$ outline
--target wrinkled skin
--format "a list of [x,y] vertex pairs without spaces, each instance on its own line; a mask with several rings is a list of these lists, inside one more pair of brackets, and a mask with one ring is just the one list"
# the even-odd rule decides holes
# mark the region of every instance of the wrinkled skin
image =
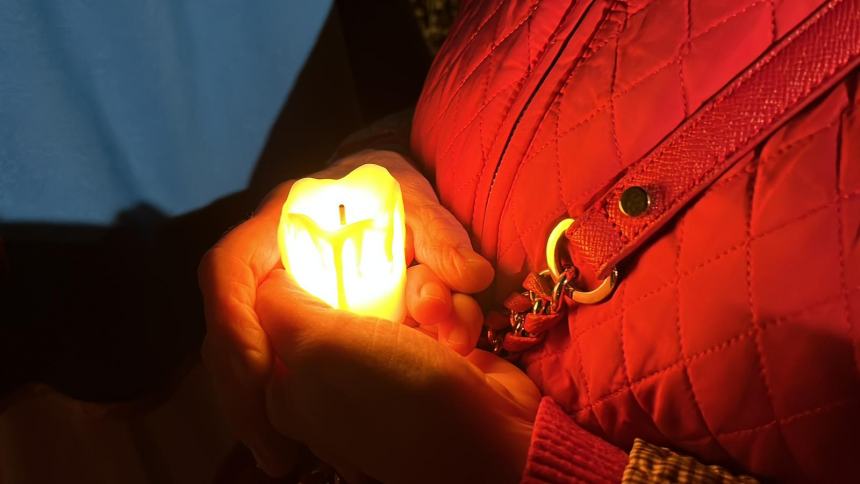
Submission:
[[273,191],[251,218],[226,235],[202,260],[199,275],[208,327],[202,353],[234,433],[252,450],[259,465],[272,476],[284,475],[294,467],[302,444],[352,481],[365,475],[387,482],[505,482],[518,480],[524,464],[539,394],[531,380],[514,366],[483,351],[474,351],[484,316],[471,294],[485,289],[493,280],[493,268],[472,247],[465,230],[437,199],[429,182],[402,157],[393,152],[367,151],[348,157],[312,177],[340,178],[359,165],[370,162],[385,166],[402,186],[408,231],[407,258],[417,262],[408,269],[406,290],[407,322],[401,325],[335,310],[298,288],[281,267],[276,238],[280,209],[293,182],[286,182]]

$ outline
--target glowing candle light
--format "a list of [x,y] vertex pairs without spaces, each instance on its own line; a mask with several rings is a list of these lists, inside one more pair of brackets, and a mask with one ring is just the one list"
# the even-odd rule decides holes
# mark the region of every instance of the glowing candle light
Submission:
[[405,286],[405,222],[403,202],[399,184],[384,167],[366,163],[339,180],[304,178],[294,184],[283,207],[278,232],[278,241],[283,265],[302,288],[336,308],[399,322],[405,318],[404,290]]

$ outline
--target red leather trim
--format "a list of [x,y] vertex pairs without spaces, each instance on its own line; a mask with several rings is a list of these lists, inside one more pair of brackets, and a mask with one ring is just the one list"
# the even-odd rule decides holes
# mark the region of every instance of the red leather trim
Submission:
[[[705,105],[646,156],[629,167],[626,174],[586,211],[567,232],[572,248],[589,267],[582,268],[605,278],[616,264],[642,244],[693,198],[783,123],[857,66],[860,61],[860,0],[834,0],[827,3]],[[622,192],[630,186],[641,186],[649,192],[651,203],[648,212],[638,217],[628,217],[620,211],[618,204]]]

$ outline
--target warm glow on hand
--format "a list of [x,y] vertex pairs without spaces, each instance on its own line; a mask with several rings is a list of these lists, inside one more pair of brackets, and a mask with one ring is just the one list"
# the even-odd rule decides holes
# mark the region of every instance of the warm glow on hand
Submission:
[[[288,181],[275,188],[250,218],[231,231],[207,253],[200,265],[199,275],[208,327],[202,353],[232,430],[252,451],[259,465],[271,476],[283,476],[293,468],[300,454],[297,444],[273,428],[267,416],[263,398],[263,383],[272,380],[271,369],[278,364],[256,310],[260,285],[276,274],[284,275],[278,233],[285,200],[305,182]],[[311,183],[336,183],[357,167],[370,163],[381,165],[396,179],[401,191],[407,228],[407,253],[413,253],[415,262],[408,272],[406,288],[401,298],[409,310],[403,326],[339,311],[327,311],[324,317],[333,321],[320,321],[317,314],[308,314],[306,306],[325,307],[319,300],[307,297],[307,289],[275,294],[267,303],[270,311],[284,317],[306,319],[307,328],[330,326],[326,324],[357,320],[348,327],[373,331],[375,327],[386,328],[382,332],[400,331],[413,336],[420,331],[425,344],[440,342],[462,355],[472,354],[479,335],[483,318],[479,304],[469,295],[483,290],[492,282],[494,272],[489,262],[474,251],[466,230],[438,200],[429,182],[401,155],[384,151],[365,151],[342,159],[315,175]],[[314,222],[320,232],[351,225],[365,218],[360,204],[323,197],[318,204],[309,198],[307,211],[320,204],[323,214],[320,222]],[[422,351],[409,343],[404,343],[404,351]],[[391,245],[391,254],[403,254],[402,250]],[[291,250],[290,261],[301,263]],[[294,212],[316,219],[302,209]],[[339,207],[344,204],[343,224]],[[407,451],[398,440],[398,449]],[[397,367],[400,375],[404,367]]]

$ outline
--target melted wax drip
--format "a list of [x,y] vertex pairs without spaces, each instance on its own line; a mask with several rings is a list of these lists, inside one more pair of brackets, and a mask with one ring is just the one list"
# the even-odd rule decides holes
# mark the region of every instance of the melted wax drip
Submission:
[[[356,254],[356,272],[360,272],[360,264],[365,232],[373,228],[374,220],[369,218],[346,225],[346,207],[342,202],[338,207],[341,228],[329,237],[333,253],[333,262],[336,276],[337,294],[337,308],[346,309],[347,305],[343,266],[343,247],[348,240],[352,240],[355,246]],[[323,253],[324,249],[323,244],[326,239],[323,237],[324,231],[309,217],[303,214],[295,213],[290,213],[289,216],[297,226],[301,226],[309,233],[319,252]],[[389,211],[388,230],[386,230],[385,251],[389,264],[393,263],[394,221],[394,210]],[[397,194],[396,189],[392,189],[386,194],[384,207],[393,207],[393,199]]]

